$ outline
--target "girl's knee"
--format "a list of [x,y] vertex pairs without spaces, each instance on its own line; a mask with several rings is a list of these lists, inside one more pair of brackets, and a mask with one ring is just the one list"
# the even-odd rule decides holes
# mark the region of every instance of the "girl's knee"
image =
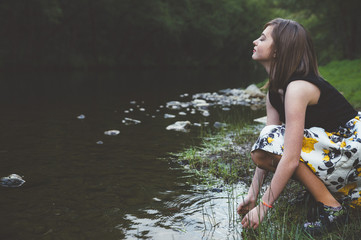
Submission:
[[274,172],[278,164],[280,157],[264,151],[262,150],[256,150],[251,152],[251,157],[256,166],[262,169]]
[[255,150],[251,152],[251,157],[254,163],[258,166],[262,166],[266,160],[267,158],[267,153],[261,150]]

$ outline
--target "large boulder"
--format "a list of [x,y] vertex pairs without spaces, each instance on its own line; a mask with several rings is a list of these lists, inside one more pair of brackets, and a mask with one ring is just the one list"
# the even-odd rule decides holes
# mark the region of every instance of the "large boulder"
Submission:
[[178,121],[166,127],[166,130],[171,130],[184,132],[188,132],[191,125],[191,122],[189,121]]
[[252,98],[258,98],[256,97],[264,98],[265,96],[265,94],[254,84],[249,85],[245,90],[245,93],[249,95]]

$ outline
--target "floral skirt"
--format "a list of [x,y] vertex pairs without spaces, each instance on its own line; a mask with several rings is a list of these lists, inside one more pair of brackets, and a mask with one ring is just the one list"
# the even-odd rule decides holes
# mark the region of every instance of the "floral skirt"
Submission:
[[[349,202],[351,206],[361,206],[361,115],[360,111],[357,116],[349,121],[335,132],[328,132],[319,127],[314,127],[304,130],[304,135],[301,153],[300,161],[304,162],[325,184],[330,191],[341,201]],[[252,151],[259,149],[278,155],[283,155],[285,125],[269,125],[262,130],[258,139],[253,146]]]

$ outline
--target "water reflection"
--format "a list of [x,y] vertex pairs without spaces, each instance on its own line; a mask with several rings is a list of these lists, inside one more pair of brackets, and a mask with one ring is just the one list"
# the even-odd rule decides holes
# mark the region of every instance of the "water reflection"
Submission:
[[[2,239],[193,239],[224,239],[224,236],[234,236],[240,229],[234,221],[229,220],[230,213],[234,214],[233,203],[229,203],[229,192],[215,193],[209,191],[206,186],[200,186],[197,177],[181,168],[168,156],[168,152],[175,152],[190,144],[198,144],[201,128],[193,127],[189,133],[171,132],[164,129],[175,119],[164,119],[164,113],[176,114],[177,119],[186,119],[192,122],[217,121],[233,118],[232,114],[242,116],[240,121],[247,122],[263,115],[262,111],[252,111],[245,107],[232,107],[231,111],[223,111],[219,108],[211,110],[211,115],[207,118],[199,114],[183,116],[159,107],[169,101],[178,99],[179,95],[186,92],[205,91],[233,87],[234,79],[227,81],[217,81],[213,86],[207,75],[195,80],[175,72],[159,78],[143,73],[135,76],[117,73],[110,73],[94,76],[79,73],[74,75],[35,74],[3,76],[1,83],[1,97],[2,116],[0,121],[2,132],[0,139],[0,155],[1,161],[0,176],[7,176],[13,172],[25,177],[26,183],[19,188],[11,189],[1,187],[0,210],[0,235]],[[126,125],[121,122],[126,116],[139,120],[142,124]],[[112,136],[104,135],[105,130],[118,129],[120,135]],[[166,84],[170,77],[177,78],[175,82]],[[238,195],[242,190],[242,186],[235,186],[236,191]],[[86,115],[83,120],[76,117],[82,114]],[[137,81],[133,80],[140,76],[145,79]],[[134,112],[126,113],[129,108],[134,108]],[[132,101],[136,101],[139,107],[135,107]],[[104,144],[96,144],[100,140]]]

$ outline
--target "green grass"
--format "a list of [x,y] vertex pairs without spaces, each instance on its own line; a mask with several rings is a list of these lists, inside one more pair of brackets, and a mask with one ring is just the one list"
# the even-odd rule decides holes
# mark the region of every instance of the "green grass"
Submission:
[[222,130],[217,133],[211,133],[203,138],[200,146],[192,146],[179,153],[174,154],[180,163],[189,166],[189,168],[194,170],[206,177],[215,177],[221,179],[226,183],[234,183],[240,181],[249,183],[253,174],[253,163],[249,161],[250,157],[249,153],[252,145],[257,138],[257,134],[254,133],[255,129],[250,126],[240,129],[235,124],[232,129],[226,131]]
[[361,110],[361,59],[356,60],[350,60],[334,61],[324,66],[320,67],[320,72],[322,76],[340,91],[344,94],[345,98],[357,109]]

